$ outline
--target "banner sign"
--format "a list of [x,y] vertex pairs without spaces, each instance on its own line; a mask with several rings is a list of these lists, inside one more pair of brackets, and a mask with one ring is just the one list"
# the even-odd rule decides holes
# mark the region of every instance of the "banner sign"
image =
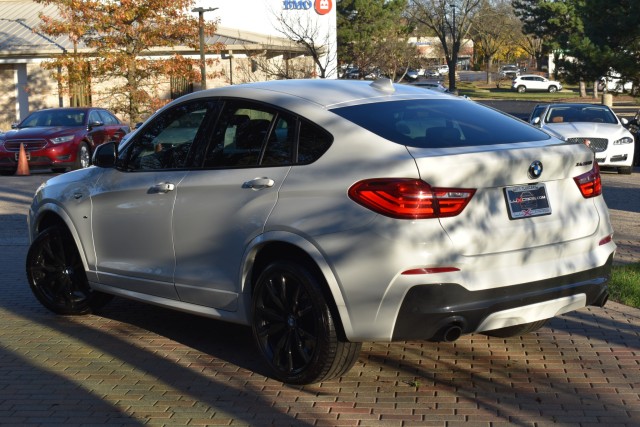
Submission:
[[315,1],[307,0],[283,0],[283,10],[309,10],[313,8],[319,15],[324,15],[328,13],[332,10],[333,4],[333,0],[313,0]]

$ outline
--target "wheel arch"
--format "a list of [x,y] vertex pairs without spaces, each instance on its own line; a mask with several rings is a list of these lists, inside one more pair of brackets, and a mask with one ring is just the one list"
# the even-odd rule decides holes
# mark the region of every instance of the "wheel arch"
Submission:
[[243,301],[242,305],[246,310],[247,320],[251,317],[250,309],[253,288],[257,279],[262,271],[273,261],[280,259],[292,260],[303,264],[315,274],[322,278],[322,290],[333,315],[340,338],[344,340],[353,335],[349,316],[338,280],[333,270],[320,250],[310,242],[298,235],[282,232],[270,232],[259,237],[248,251],[244,259],[244,268],[242,280],[243,285],[242,294]]
[[71,235],[75,243],[83,263],[86,272],[88,269],[89,264],[86,257],[86,253],[78,234],[76,228],[73,224],[69,215],[58,205],[51,203],[39,207],[37,217],[34,218],[29,228],[29,241],[32,242],[38,234],[47,228],[58,225],[64,227]]

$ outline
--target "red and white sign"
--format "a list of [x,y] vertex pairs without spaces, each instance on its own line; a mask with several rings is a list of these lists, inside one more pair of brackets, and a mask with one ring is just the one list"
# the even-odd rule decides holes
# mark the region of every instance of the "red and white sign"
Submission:
[[324,15],[328,13],[332,10],[333,4],[333,0],[315,0],[315,4],[314,7],[316,12],[321,15]]

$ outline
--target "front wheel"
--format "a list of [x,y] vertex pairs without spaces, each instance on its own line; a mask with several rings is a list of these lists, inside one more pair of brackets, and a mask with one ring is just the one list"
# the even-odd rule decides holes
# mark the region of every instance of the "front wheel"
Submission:
[[87,314],[101,307],[112,298],[108,295],[94,291],[90,288],[79,252],[68,230],[61,226],[52,226],[41,232],[33,241],[28,251],[26,262],[26,273],[32,291],[38,300],[48,309],[58,314],[67,315],[76,315]]
[[76,160],[74,167],[74,169],[81,169],[89,167],[91,163],[91,155],[89,147],[86,142],[82,142],[78,149]]
[[549,86],[548,91],[549,93],[553,93],[557,92],[557,87],[555,86]]
[[277,379],[289,384],[309,384],[337,377],[344,374],[354,365],[361,348],[361,343],[352,343],[339,338],[333,316],[321,289],[321,280],[305,266],[289,261],[276,261],[266,267],[257,280],[252,299],[252,326],[254,338],[261,353]]

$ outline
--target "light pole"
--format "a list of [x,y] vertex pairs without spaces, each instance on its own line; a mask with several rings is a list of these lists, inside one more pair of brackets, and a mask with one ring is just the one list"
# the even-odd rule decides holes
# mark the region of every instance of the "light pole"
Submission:
[[200,58],[201,80],[201,89],[203,90],[207,88],[206,75],[206,67],[204,47],[204,13],[216,10],[219,8],[208,8],[198,7],[193,9],[192,8],[192,12],[197,12],[199,16],[199,38]]
[[449,3],[452,10],[452,48],[451,52],[452,64],[453,68],[449,70],[450,74],[450,90],[456,94],[455,79],[456,67],[457,59],[457,55],[455,47],[455,40],[456,20],[455,22],[456,4],[454,3]]

